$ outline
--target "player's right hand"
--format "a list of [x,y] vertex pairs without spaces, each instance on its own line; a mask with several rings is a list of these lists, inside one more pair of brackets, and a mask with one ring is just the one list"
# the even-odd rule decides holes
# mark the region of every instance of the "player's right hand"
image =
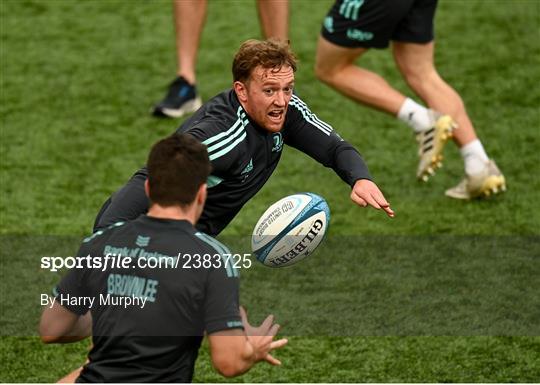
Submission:
[[269,352],[284,346],[288,343],[288,339],[273,340],[279,330],[280,326],[274,323],[274,316],[269,314],[259,327],[254,327],[249,323],[245,309],[241,305],[240,309],[240,313],[245,332],[249,341],[253,347],[255,352],[255,361],[258,362],[263,360],[273,365],[281,365],[281,361],[272,356]]
[[384,196],[376,184],[369,180],[365,179],[361,179],[356,181],[351,192],[351,200],[360,206],[365,207],[369,205],[377,209],[384,210],[389,217],[394,217],[395,215],[394,211],[390,208],[390,204],[386,200]]

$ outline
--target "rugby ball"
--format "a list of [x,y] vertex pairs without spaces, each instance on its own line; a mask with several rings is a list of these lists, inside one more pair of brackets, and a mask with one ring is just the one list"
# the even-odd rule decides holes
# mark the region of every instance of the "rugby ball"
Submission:
[[316,249],[323,239],[329,225],[330,217],[330,211],[327,203],[323,198],[315,194],[307,192],[288,196],[271,205],[260,218],[253,231],[251,244],[253,253],[262,264],[271,267],[283,267],[293,265],[306,257]]

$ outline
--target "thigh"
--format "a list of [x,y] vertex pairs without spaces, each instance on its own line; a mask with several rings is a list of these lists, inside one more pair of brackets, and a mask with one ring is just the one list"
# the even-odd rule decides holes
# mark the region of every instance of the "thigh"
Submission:
[[400,72],[406,77],[413,75],[420,76],[426,76],[434,70],[434,43],[430,42],[425,44],[394,42],[392,47],[395,60]]
[[423,44],[433,41],[434,37],[434,18],[437,5],[437,0],[415,0],[411,7],[403,18],[396,27],[391,37],[394,41]]
[[414,0],[340,0],[335,3],[325,19],[321,33],[324,39],[334,44],[344,47],[387,48],[395,29],[400,22],[407,14],[412,5]]
[[348,48],[337,45],[321,37],[319,37],[316,54],[316,67],[320,70],[333,72],[331,71],[342,68],[344,66],[351,64],[359,57],[369,49],[360,47],[354,48]]
[[119,221],[126,221],[134,219],[147,212],[149,206],[149,202],[144,189],[144,184],[147,176],[145,168],[138,172],[120,189],[111,196],[104,204],[95,220],[93,232],[105,228]]

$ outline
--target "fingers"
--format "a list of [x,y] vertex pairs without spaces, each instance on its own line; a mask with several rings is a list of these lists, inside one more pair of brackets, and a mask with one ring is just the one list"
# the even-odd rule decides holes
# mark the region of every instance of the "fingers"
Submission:
[[269,314],[263,322],[260,327],[261,332],[262,330],[262,335],[276,335],[274,334],[270,334],[273,327],[273,326],[277,326],[279,330],[279,325],[273,325],[274,320],[274,316]]
[[[282,339],[271,342],[270,347],[270,351],[277,349],[278,349],[284,346],[288,343],[287,339],[284,338]],[[278,360],[269,353],[264,357],[266,361],[273,365],[281,365],[281,361]]]
[[278,332],[280,328],[280,325],[278,324],[273,324],[268,332],[268,335],[273,337],[273,336],[277,335]]
[[388,206],[383,206],[382,209],[386,212],[389,217],[393,218],[395,215],[394,211]]
[[377,203],[373,197],[370,192],[364,191],[359,192],[354,190],[351,194],[351,198],[354,202],[363,207],[367,207],[369,205],[377,209],[378,209],[382,208]]
[[280,348],[284,346],[288,343],[288,340],[285,338],[281,338],[283,339],[276,340],[271,342],[270,346],[270,350],[272,350]]
[[371,206],[377,209],[381,209],[381,207],[376,200],[374,196],[370,193],[368,193],[364,198],[365,201]]
[[[270,345],[270,351],[277,349],[278,349],[284,346],[288,343],[287,339],[283,338],[283,339],[272,341]],[[269,352],[265,357],[266,361],[273,365],[281,365],[281,361],[272,356]]]
[[390,217],[394,217],[395,215],[394,211],[390,208],[390,204],[389,204],[380,190],[372,181],[362,180],[356,183],[351,193],[351,199],[357,204],[363,207],[369,205],[377,209],[382,209]]
[[384,210],[389,217],[394,217],[395,215],[394,211],[390,208],[390,205],[385,198],[381,191],[377,188],[376,187],[376,191],[373,194],[373,196],[374,200],[378,203],[379,207]]
[[277,359],[270,354],[267,354],[264,359],[269,363],[273,365],[277,366],[281,365],[281,361]]
[[351,200],[357,204],[362,207],[366,207],[367,206],[367,202],[362,198],[353,190],[353,191],[351,194]]

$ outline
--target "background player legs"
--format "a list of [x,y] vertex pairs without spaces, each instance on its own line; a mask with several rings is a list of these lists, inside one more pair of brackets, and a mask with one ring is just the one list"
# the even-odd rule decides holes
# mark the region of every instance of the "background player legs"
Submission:
[[167,93],[164,99],[154,106],[152,112],[154,116],[165,117],[178,118],[195,111],[203,104],[197,93],[196,86],[196,68],[197,56],[200,40],[206,17],[207,5],[207,0],[175,0],[173,3],[173,12],[175,31],[176,53],[177,62],[176,77],[170,85]]
[[434,65],[434,43],[421,44],[398,42],[393,42],[393,52],[396,63],[402,75],[412,90],[431,108],[451,116],[457,123],[458,127],[453,132],[455,142],[459,148],[463,158],[466,177],[459,185],[446,191],[446,195],[454,198],[465,199],[481,196],[486,196],[506,189],[505,179],[493,161],[490,161],[482,144],[478,138],[460,95],[447,83],[439,75]]
[[347,48],[338,46],[319,36],[316,56],[315,73],[318,78],[338,91],[356,101],[370,106],[393,115],[408,123],[416,131],[419,144],[420,162],[417,171],[417,177],[425,181],[440,164],[446,133],[454,118],[459,127],[452,132],[464,160],[466,177],[459,185],[446,191],[447,196],[459,199],[466,199],[495,193],[505,188],[505,180],[495,164],[488,157],[466,112],[464,104],[458,93],[439,76],[434,65],[434,42],[423,44],[393,42],[393,52],[397,66],[410,87],[431,109],[448,115],[453,118],[437,115],[423,106],[406,97],[389,85],[385,79],[374,73],[356,66],[354,61],[366,52],[367,48]]
[[[333,44],[320,37],[318,45],[316,63],[316,74],[318,78],[345,95],[357,101],[388,113],[396,117],[406,97],[388,84],[385,79],[373,72],[361,68],[355,65],[354,61],[369,49],[363,48],[344,48]],[[473,127],[460,97],[438,74],[433,64],[433,43],[423,44],[401,43],[394,43],[394,56],[399,69],[410,87],[430,108],[449,115],[457,121],[459,128],[453,132],[457,144],[461,147],[477,138]]]
[[[167,93],[164,99],[154,106],[152,112],[154,116],[178,118],[195,111],[203,104],[196,91],[196,64],[201,35],[206,20],[207,0],[175,0],[173,4],[176,45],[177,67],[177,77],[170,85]],[[262,31],[266,38],[274,37],[285,40],[288,38],[288,0],[258,0],[257,7]]]
[[262,32],[265,38],[277,38],[283,40],[288,40],[288,29],[289,13],[288,0],[257,0],[257,6]]
[[367,48],[355,48],[341,47],[328,41],[320,35],[318,43],[315,70],[317,77],[340,92],[356,101],[388,113],[403,120],[415,131],[419,149],[419,162],[416,173],[418,179],[426,181],[436,168],[442,165],[442,152],[445,142],[451,133],[453,122],[450,117],[439,116],[421,105],[406,97],[388,84],[385,79],[373,72],[366,70],[355,65],[355,60],[366,52]]
[[475,131],[465,109],[464,103],[458,93],[440,77],[434,66],[434,43],[421,44],[393,42],[393,52],[396,63],[401,73],[409,86],[430,108],[451,116],[458,123],[458,128],[453,131],[454,139],[459,148],[471,142],[477,138]]
[[176,43],[177,63],[177,75],[183,77],[192,85],[196,83],[196,65],[197,55],[200,39],[205,22],[207,10],[207,0],[175,0],[173,5],[174,11],[174,19]]
[[359,102],[396,116],[406,97],[390,86],[385,79],[373,72],[360,68],[354,64],[355,60],[369,50],[366,48],[344,48],[331,43],[319,36],[316,56],[315,73],[318,78],[341,93]]

